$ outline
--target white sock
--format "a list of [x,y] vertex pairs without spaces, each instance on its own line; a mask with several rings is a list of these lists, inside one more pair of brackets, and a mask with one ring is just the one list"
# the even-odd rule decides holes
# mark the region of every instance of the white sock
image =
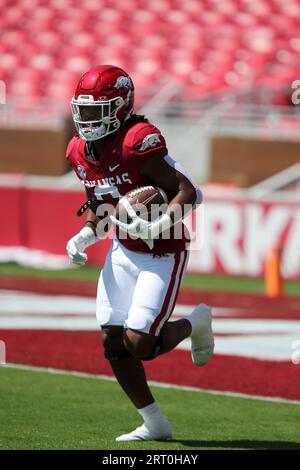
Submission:
[[153,403],[143,408],[137,410],[142,417],[143,417],[145,423],[148,421],[159,421],[163,416],[161,411],[158,406],[156,402],[154,401]]

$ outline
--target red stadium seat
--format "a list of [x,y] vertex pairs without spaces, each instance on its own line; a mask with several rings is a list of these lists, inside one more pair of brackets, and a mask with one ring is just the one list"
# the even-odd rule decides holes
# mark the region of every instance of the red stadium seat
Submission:
[[[69,92],[69,84],[90,66],[103,62],[116,64],[125,67],[136,78],[138,86],[142,88],[140,96],[146,96],[160,84],[161,77],[180,79],[184,88],[183,94],[186,99],[196,99],[226,88],[238,88],[251,79],[255,84],[276,87],[289,85],[291,80],[299,75],[300,33],[300,0],[190,0],[185,2],[178,0],[127,0],[123,2],[116,0],[53,0],[49,2],[42,0],[28,0],[16,3],[8,0],[3,0],[0,22],[0,77],[7,82],[8,95],[14,96],[47,95],[63,100],[63,92]],[[40,84],[52,82],[57,84],[45,88]]]
[[35,83],[31,81],[24,79],[15,79],[10,82],[7,88],[7,93],[15,97],[26,96],[39,96],[41,93],[41,91]]

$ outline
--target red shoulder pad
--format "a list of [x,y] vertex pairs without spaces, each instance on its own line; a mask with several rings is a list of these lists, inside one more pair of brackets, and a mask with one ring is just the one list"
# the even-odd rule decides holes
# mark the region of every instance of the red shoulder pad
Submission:
[[159,129],[150,123],[142,123],[137,124],[131,128],[126,137],[127,137],[126,141],[127,147],[130,147],[130,151],[131,155],[137,156],[150,155],[164,156],[168,153],[165,140],[161,133]]

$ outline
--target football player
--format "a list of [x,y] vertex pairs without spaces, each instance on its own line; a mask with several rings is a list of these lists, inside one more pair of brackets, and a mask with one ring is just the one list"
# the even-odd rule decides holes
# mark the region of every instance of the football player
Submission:
[[[158,128],[134,112],[134,85],[129,75],[117,66],[101,65],[90,70],[80,79],[71,102],[73,117],[77,132],[68,145],[67,158],[73,169],[85,186],[88,195],[90,207],[84,227],[67,243],[67,252],[72,263],[83,264],[87,261],[86,248],[99,240],[97,227],[101,220],[97,215],[97,205],[109,202],[115,207],[120,198],[133,189],[149,185],[161,188],[168,196],[168,210],[157,220],[150,223],[137,216],[126,227],[127,237],[120,237],[117,229],[99,279],[97,298],[97,321],[102,330],[104,353],[119,383],[145,422],[132,432],[117,437],[117,441],[168,439],[172,436],[171,425],[160,409],[148,386],[142,361],[151,360],[175,348],[181,341],[190,336],[192,344],[192,361],[199,366],[206,364],[213,353],[214,344],[211,323],[211,312],[209,307],[203,304],[198,305],[188,318],[168,322],[174,308],[179,288],[188,260],[188,237],[184,229],[181,237],[174,236],[174,230],[181,222],[176,214],[176,208],[188,206],[194,208],[201,203],[202,195],[183,168],[169,156],[165,141]],[[121,222],[112,216],[113,223],[117,226]],[[168,231],[170,237],[163,236]]]

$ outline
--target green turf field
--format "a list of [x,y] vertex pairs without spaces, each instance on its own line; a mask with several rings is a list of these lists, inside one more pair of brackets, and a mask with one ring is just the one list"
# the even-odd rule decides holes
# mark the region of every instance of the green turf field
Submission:
[[154,393],[162,409],[168,416],[174,428],[174,440],[166,442],[117,443],[114,439],[117,435],[131,430],[141,424],[141,420],[116,383],[102,380],[13,369],[0,366],[0,449],[147,449],[164,450],[175,449],[179,450],[200,449],[300,449],[300,406],[293,404],[283,404],[240,398],[211,395],[207,393],[183,391],[153,387]]
[[[182,286],[188,288],[201,289],[206,290],[257,293],[264,293],[264,283],[263,279],[237,277],[200,275],[192,274],[187,274],[184,278]],[[99,268],[91,266],[78,267],[67,269],[56,270],[38,269],[20,266],[12,263],[10,264],[0,264],[0,275],[30,276],[49,277],[59,279],[75,279],[85,281],[97,281],[99,274]],[[300,295],[299,281],[289,281],[285,283],[284,290],[287,295]]]

